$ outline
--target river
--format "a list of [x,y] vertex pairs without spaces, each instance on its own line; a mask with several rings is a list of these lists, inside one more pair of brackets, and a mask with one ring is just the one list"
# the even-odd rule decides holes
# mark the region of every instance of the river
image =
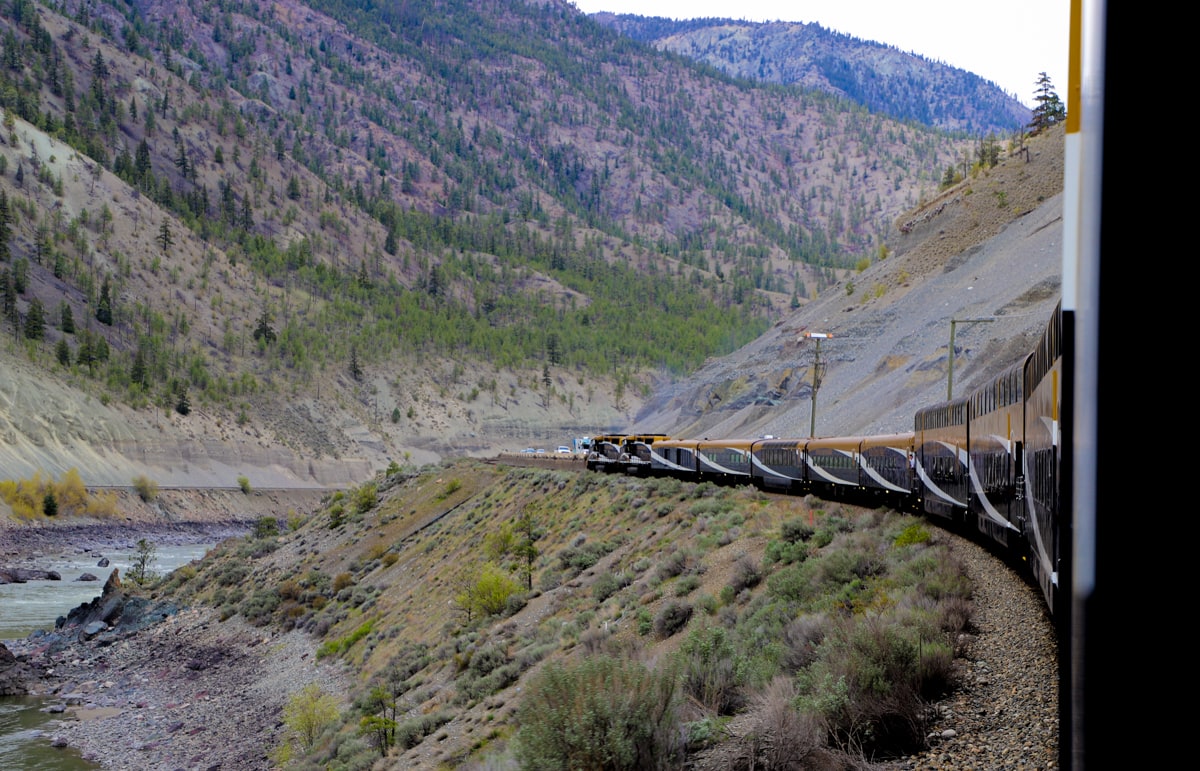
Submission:
[[[136,549],[116,547],[102,552],[110,561],[108,567],[98,568],[99,553],[84,552],[40,555],[33,561],[37,568],[56,571],[62,576],[60,581],[30,581],[26,583],[0,585],[0,641],[22,638],[37,630],[53,630],[56,618],[67,614],[70,610],[99,596],[112,570],[118,568],[123,579],[135,555]],[[48,724],[60,717],[42,712],[43,700],[36,697],[0,697],[0,769],[20,769],[24,771],[83,771],[99,767],[84,760],[74,750],[52,748],[48,735],[40,732],[52,730]],[[156,545],[156,559],[149,569],[163,575],[203,555],[216,544],[209,541],[201,543]],[[97,581],[82,582],[75,580],[85,572],[97,576]]]

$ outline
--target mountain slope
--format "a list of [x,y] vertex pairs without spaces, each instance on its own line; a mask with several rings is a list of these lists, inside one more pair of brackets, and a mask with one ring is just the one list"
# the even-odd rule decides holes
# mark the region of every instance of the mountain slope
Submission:
[[767,83],[802,85],[845,97],[876,112],[953,131],[964,131],[976,136],[994,132],[1002,137],[1029,124],[1030,110],[994,84],[974,74],[884,45],[824,29],[818,24],[786,22],[759,23],[721,19],[675,20],[596,12],[596,20],[638,40],[712,66],[732,76]]
[[[345,475],[345,460],[369,467],[562,440],[624,424],[656,384],[752,340],[792,303],[800,304],[877,252],[894,215],[922,198],[967,148],[959,139],[871,115],[817,92],[751,86],[624,39],[562,3],[415,1],[388,11],[367,3],[68,2],[52,7],[19,0],[2,8],[0,185],[7,211],[0,265],[4,291],[4,373],[16,373],[0,392],[25,393],[52,379],[57,404],[8,397],[1,419],[12,474],[84,466],[96,482],[120,483],[143,461],[166,482],[181,483],[197,465],[206,480],[238,466],[257,484],[311,484]],[[54,429],[57,411],[119,424],[96,430],[100,443],[129,431],[119,448],[88,458],[88,429]],[[259,461],[239,444],[265,449]]]

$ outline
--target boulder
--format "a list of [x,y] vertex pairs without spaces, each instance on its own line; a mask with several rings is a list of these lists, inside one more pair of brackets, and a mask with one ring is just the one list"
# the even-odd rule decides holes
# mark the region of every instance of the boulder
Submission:
[[10,570],[17,577],[17,582],[21,582],[33,580],[49,580],[54,581],[61,580],[61,576],[58,572],[50,570],[43,570],[27,568],[15,568]]
[[69,612],[65,619],[56,620],[56,627],[61,628],[66,626],[84,627],[93,622],[103,622],[108,625],[114,625],[120,616],[127,598],[121,586],[117,569],[114,569],[105,583],[101,595],[88,603],[83,603]]
[[108,558],[102,557],[97,563],[97,567],[108,567],[110,563]]
[[0,642],[0,696],[15,695],[22,695],[28,692],[27,682],[33,676],[27,664],[22,660],[17,658],[4,644]]
[[99,580],[97,576],[93,574],[89,573],[84,573],[75,580],[86,582],[97,581]]

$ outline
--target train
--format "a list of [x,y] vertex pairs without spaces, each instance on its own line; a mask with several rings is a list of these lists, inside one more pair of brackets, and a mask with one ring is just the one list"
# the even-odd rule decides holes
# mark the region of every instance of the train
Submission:
[[588,470],[674,477],[725,484],[753,484],[765,490],[843,500],[922,513],[950,525],[972,529],[1006,553],[1025,559],[1051,614],[1062,604],[1059,578],[1064,552],[1059,486],[1062,479],[1061,418],[1063,411],[1063,313],[1060,301],[1033,350],[966,395],[916,410],[911,432],[871,436],[729,439],[685,439],[662,434],[610,434],[594,437],[586,459]]

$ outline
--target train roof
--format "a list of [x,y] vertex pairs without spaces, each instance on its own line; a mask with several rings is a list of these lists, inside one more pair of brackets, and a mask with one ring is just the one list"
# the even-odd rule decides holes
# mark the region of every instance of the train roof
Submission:
[[870,446],[871,447],[885,446],[898,447],[910,447],[914,444],[915,438],[914,432],[902,432],[902,433],[866,436],[862,437],[862,443],[864,447]]

